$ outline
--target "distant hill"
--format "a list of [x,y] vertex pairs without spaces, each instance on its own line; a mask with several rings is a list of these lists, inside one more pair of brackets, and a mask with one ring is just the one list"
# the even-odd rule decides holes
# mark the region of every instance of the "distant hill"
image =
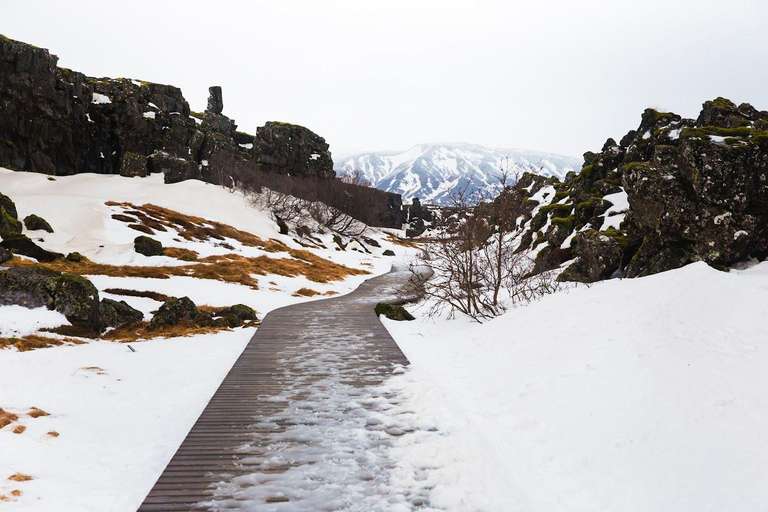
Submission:
[[463,143],[449,144],[421,144],[402,152],[378,152],[358,154],[339,160],[334,167],[338,175],[342,176],[359,170],[365,179],[377,188],[402,195],[405,202],[410,202],[415,196],[427,203],[451,205],[451,194],[465,188],[470,192],[478,191],[496,196],[501,187],[499,180],[500,170],[506,161],[510,171],[527,171],[546,176],[564,177],[568,171],[581,169],[583,159],[537,151],[510,149],[488,148],[479,145]]

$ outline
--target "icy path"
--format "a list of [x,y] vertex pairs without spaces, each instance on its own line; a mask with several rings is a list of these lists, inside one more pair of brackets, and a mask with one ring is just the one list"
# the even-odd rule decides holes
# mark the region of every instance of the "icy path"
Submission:
[[[413,414],[403,404],[394,375],[403,373],[408,361],[372,311],[377,302],[394,300],[410,275],[407,270],[399,269],[366,282],[350,295],[282,308],[269,314],[139,509],[143,511],[170,510],[349,511],[405,511],[429,507],[426,475],[416,475],[405,486],[401,480],[402,473],[392,455],[430,432],[419,431]],[[397,474],[397,485],[391,480]]]

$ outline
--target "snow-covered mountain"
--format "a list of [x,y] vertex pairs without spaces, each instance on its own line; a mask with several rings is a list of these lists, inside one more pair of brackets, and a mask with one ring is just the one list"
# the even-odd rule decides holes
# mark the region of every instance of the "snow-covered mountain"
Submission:
[[563,177],[569,170],[579,170],[583,159],[537,151],[511,149],[487,148],[479,145],[463,143],[441,144],[421,144],[402,152],[379,152],[358,154],[341,159],[335,165],[336,172],[341,176],[361,171],[363,178],[377,188],[401,194],[405,202],[410,202],[415,196],[426,203],[446,205],[452,204],[451,195],[462,189],[469,193],[479,192],[483,194],[495,196],[502,186],[499,179],[502,168],[508,168],[510,177],[517,171],[527,171],[548,176]]

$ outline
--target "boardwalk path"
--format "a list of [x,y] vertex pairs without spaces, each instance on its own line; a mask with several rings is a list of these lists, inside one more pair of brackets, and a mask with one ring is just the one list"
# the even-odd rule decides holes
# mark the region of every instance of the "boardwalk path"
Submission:
[[269,313],[144,501],[138,511],[197,510],[310,511],[411,509],[424,503],[424,496],[404,496],[390,486],[389,471],[395,463],[388,458],[389,447],[408,430],[392,414],[399,398],[385,382],[409,362],[373,312],[376,302],[395,301],[410,275],[406,269],[393,269],[390,273],[368,280],[350,295],[286,307]]

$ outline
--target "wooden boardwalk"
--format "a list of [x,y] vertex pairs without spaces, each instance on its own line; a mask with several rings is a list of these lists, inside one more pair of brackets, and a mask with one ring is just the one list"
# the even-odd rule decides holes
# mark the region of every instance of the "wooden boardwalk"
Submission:
[[403,432],[385,415],[397,402],[397,396],[383,384],[409,362],[373,312],[376,302],[396,302],[411,273],[401,268],[367,281],[349,295],[285,307],[269,313],[141,505],[138,511],[237,510],[268,511],[311,510],[339,510],[349,506],[372,510],[377,507],[365,501],[386,486],[384,471],[394,463],[387,459],[387,445]]

